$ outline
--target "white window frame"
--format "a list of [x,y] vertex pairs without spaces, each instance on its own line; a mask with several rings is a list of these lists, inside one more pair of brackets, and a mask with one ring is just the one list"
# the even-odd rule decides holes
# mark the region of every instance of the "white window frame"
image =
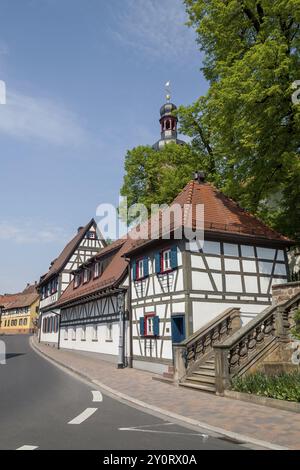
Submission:
[[84,284],[88,282],[89,280],[89,271],[88,269],[84,269],[83,278],[83,282]]
[[112,342],[113,341],[112,336],[112,330],[113,326],[112,323],[107,323],[106,326],[106,341]]
[[167,250],[163,250],[161,255],[162,257],[162,264],[163,272],[169,271],[172,269],[171,262],[171,249],[165,249]]
[[85,341],[86,339],[86,325],[83,325],[81,328],[81,341]]
[[74,277],[74,287],[77,288],[79,287],[80,283],[81,277],[80,273],[76,273]]
[[64,333],[64,340],[68,340],[68,328],[65,328]]
[[92,338],[93,341],[98,341],[98,325],[93,325],[93,329]]
[[144,258],[140,258],[137,262],[137,270],[138,274],[137,279],[142,279],[144,276]]
[[76,336],[77,330],[76,332],[76,327],[73,327],[72,332],[72,341],[76,341]]

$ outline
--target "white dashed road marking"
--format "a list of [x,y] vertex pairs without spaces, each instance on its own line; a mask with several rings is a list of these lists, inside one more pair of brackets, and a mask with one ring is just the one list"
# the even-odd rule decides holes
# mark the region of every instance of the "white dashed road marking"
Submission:
[[159,430],[147,429],[141,429],[143,428],[159,426],[169,426],[174,424],[172,423],[162,423],[164,424],[152,425],[139,426],[133,427],[129,427],[119,428],[119,431],[126,431],[137,432],[152,433],[169,434],[180,435],[197,436],[201,437],[205,442],[207,440],[209,436],[207,434],[197,433],[184,432],[168,431]]
[[19,448],[15,450],[34,450],[38,448],[38,446],[26,445],[24,445]]
[[98,409],[99,408],[88,408],[68,423],[69,424],[80,424],[83,422],[95,413]]
[[93,398],[93,402],[101,402],[103,401],[103,397],[100,391],[92,391]]

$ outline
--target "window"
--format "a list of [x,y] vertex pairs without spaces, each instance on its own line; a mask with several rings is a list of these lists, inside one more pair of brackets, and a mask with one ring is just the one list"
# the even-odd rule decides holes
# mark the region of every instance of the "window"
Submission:
[[149,313],[151,314],[146,314],[145,316],[140,318],[140,335],[146,337],[155,337],[159,336],[159,317],[154,314],[155,313]]
[[74,327],[72,331],[72,341],[76,341],[76,327]]
[[96,239],[96,232],[92,231],[88,231],[87,234],[87,238],[92,240],[95,239]]
[[149,273],[149,258],[147,257],[143,257],[132,263],[132,277],[134,281],[142,279],[148,277]]
[[178,258],[177,247],[175,244],[173,247],[165,249],[159,252],[155,253],[154,257],[155,265],[155,270],[156,274],[165,273],[177,268],[178,264]]
[[24,326],[27,325],[27,318],[24,318],[23,320],[23,324]]
[[100,273],[100,263],[98,262],[96,262],[94,266],[94,278],[95,278],[99,277]]
[[64,340],[68,340],[68,328],[65,328],[64,333]]
[[19,319],[19,325],[20,327],[23,323],[23,319]]
[[87,283],[89,280],[89,272],[91,272],[87,269],[84,270],[83,279],[83,283]]
[[142,279],[144,276],[144,259],[139,259],[137,262],[137,269],[136,278],[138,279]]
[[81,341],[86,341],[86,326],[84,326],[86,325],[82,326],[81,331]]
[[164,272],[168,271],[172,269],[171,262],[171,249],[167,249],[167,250],[162,251],[161,258],[161,271]]
[[106,341],[112,341],[112,323],[107,323],[106,326]]
[[97,325],[93,325],[92,337],[92,341],[98,341],[98,327]]
[[81,277],[80,273],[76,273],[74,279],[74,288],[75,288],[79,287],[81,281]]

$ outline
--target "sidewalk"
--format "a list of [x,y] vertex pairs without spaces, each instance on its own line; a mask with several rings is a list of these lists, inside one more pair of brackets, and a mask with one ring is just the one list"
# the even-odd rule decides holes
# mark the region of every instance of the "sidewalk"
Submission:
[[102,360],[95,354],[87,354],[75,351],[61,350],[41,344],[35,338],[31,340],[34,348],[54,361],[64,366],[106,390],[122,398],[154,411],[158,411],[174,418],[179,417],[190,424],[196,424],[216,432],[223,430],[225,434],[243,440],[247,436],[248,442],[260,444],[266,443],[291,449],[300,449],[300,413],[285,411],[245,402],[186,389],[151,379],[154,374],[134,369],[118,370],[115,364]]

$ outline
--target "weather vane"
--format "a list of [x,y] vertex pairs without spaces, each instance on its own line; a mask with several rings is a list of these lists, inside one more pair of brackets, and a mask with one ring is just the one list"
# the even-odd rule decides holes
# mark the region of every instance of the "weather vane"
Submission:
[[169,103],[171,99],[171,85],[170,81],[167,81],[165,85],[166,97],[166,99]]

